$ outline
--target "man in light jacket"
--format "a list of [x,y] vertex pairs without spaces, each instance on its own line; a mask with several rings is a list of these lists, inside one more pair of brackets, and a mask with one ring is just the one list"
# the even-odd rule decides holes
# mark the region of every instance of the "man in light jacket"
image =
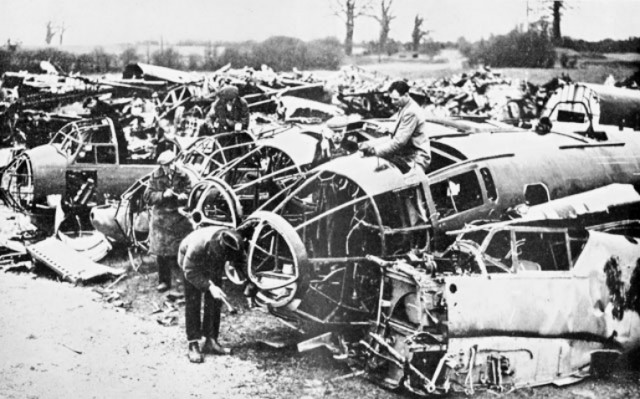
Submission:
[[409,96],[409,85],[404,81],[394,81],[389,88],[390,97],[394,105],[399,108],[398,121],[390,139],[373,142],[366,142],[361,144],[360,149],[365,156],[379,156],[387,159],[399,167],[405,173],[417,166],[426,172],[431,160],[429,136],[427,132],[422,110],[416,102]]

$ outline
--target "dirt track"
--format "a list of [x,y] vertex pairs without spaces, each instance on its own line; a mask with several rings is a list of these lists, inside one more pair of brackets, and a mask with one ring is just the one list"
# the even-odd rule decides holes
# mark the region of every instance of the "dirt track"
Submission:
[[186,357],[183,329],[177,326],[166,327],[156,323],[154,317],[140,317],[106,303],[88,287],[77,287],[45,278],[34,279],[30,274],[2,273],[0,277],[0,290],[3,294],[0,331],[0,398],[118,398],[215,397],[234,398],[257,397],[264,398],[341,396],[336,388],[356,384],[347,391],[371,392],[373,396],[383,398],[396,396],[358,380],[342,382],[337,386],[322,381],[350,372],[332,364],[330,357],[320,353],[311,356],[263,348],[248,336],[265,338],[269,335],[282,336],[282,327],[269,316],[257,311],[246,312],[238,316],[247,328],[235,335],[230,333],[234,321],[228,318],[222,329],[223,341],[235,348],[236,355],[222,357],[208,356],[202,365],[190,364]]
[[[190,364],[185,355],[182,307],[170,313],[178,316],[177,325],[163,326],[155,321],[167,312],[150,314],[149,310],[165,299],[153,290],[156,274],[133,274],[117,287],[124,293],[121,300],[107,304],[95,290],[96,286],[78,287],[49,278],[30,274],[0,273],[0,291],[3,297],[0,312],[0,398],[165,398],[169,397],[238,398],[401,398],[405,396],[384,390],[361,378],[330,381],[351,372],[322,351],[301,354],[291,350],[274,350],[259,344],[258,340],[299,339],[273,317],[256,310],[247,309],[239,292],[230,290],[232,302],[242,309],[239,315],[223,315],[222,341],[235,349],[233,356],[220,357],[208,356],[202,365]],[[565,388],[547,387],[519,390],[506,397],[537,398],[560,397],[565,398],[640,397],[640,373],[619,372],[612,379],[598,381],[590,380]],[[473,398],[493,398],[495,394],[481,393]]]

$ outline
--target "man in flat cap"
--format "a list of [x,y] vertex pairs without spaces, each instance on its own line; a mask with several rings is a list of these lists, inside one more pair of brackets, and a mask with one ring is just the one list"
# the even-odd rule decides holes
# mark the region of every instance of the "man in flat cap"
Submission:
[[179,206],[186,204],[191,188],[191,180],[185,171],[174,164],[176,154],[170,150],[162,153],[158,158],[159,167],[153,172],[147,188],[143,196],[146,203],[152,207],[149,238],[150,244],[149,252],[157,257],[159,284],[157,288],[160,293],[171,288],[171,268],[177,266],[177,256],[180,243],[193,229],[190,220],[178,211]]
[[207,115],[207,121],[213,128],[213,133],[231,132],[236,131],[247,130],[249,127],[250,116],[248,104],[246,100],[239,96],[239,92],[237,87],[232,85],[226,85],[219,90],[217,94],[218,98],[211,108],[211,110]]
[[189,344],[188,358],[192,363],[201,363],[203,358],[198,342],[203,336],[205,340],[202,352],[220,355],[227,355],[232,350],[219,344],[218,338],[220,330],[221,310],[221,300],[226,297],[223,291],[223,276],[225,272],[225,265],[228,261],[238,273],[244,274],[244,258],[245,242],[243,238],[237,231],[219,226],[209,226],[193,231],[183,240],[179,248],[178,263],[184,272],[185,278],[185,323],[187,339]]

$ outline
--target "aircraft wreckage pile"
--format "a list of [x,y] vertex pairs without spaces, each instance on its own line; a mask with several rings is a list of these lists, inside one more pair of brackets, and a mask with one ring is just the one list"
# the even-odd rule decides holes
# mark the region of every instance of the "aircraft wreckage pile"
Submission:
[[[197,227],[214,224],[237,228],[250,239],[245,273],[254,287],[251,300],[302,331],[320,331],[317,337],[298,344],[300,351],[324,346],[378,383],[424,395],[485,390],[501,391],[526,386],[575,381],[587,375],[593,358],[639,349],[640,343],[640,152],[640,92],[607,86],[572,83],[557,79],[544,87],[510,81],[484,68],[469,75],[432,82],[412,82],[411,94],[425,109],[433,159],[427,172],[404,172],[386,159],[358,155],[358,143],[386,139],[397,122],[385,91],[391,79],[350,66],[325,82],[301,71],[278,75],[266,67],[259,70],[225,68],[206,77],[138,63],[126,68],[122,79],[96,80],[58,75],[5,74],[2,134],[4,142],[26,144],[27,149],[5,148],[0,193],[7,206],[20,212],[3,216],[0,266],[38,259],[72,282],[85,281],[103,273],[122,273],[95,263],[114,245],[127,245],[134,269],[137,253],[146,249],[149,215],[141,197],[158,153],[167,147],[181,150],[178,160],[188,172],[194,184],[185,211]],[[218,87],[234,84],[253,109],[250,130],[207,134],[206,115]],[[229,281],[243,284],[230,270]]]

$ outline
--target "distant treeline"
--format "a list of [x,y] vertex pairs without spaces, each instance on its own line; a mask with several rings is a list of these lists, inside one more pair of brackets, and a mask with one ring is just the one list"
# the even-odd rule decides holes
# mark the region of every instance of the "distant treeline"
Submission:
[[[80,54],[59,50],[52,47],[31,50],[15,46],[0,47],[0,72],[25,70],[40,73],[39,62],[45,60],[51,62],[67,73],[93,74],[122,71],[125,65],[134,62],[146,62],[175,69],[199,71],[212,71],[230,63],[235,69],[247,66],[258,69],[263,63],[277,71],[318,69],[334,70],[339,68],[343,59],[342,43],[336,37],[305,42],[292,37],[276,36],[261,42],[248,41],[239,43],[225,42],[181,41],[175,47],[170,46],[141,54],[141,46],[131,46],[118,54],[106,52],[103,47],[96,47],[92,51]],[[614,40],[608,39],[596,42],[565,38],[559,43],[554,43],[544,29],[533,27],[526,32],[515,30],[505,35],[495,36],[472,44],[461,38],[457,43],[442,43],[427,41],[421,43],[419,52],[433,56],[442,48],[457,47],[472,65],[484,64],[495,67],[525,67],[552,68],[556,62],[555,47],[562,47],[593,55],[600,53],[617,52],[640,52],[640,38],[630,38],[626,40]],[[378,48],[375,42],[365,44],[368,53],[382,52],[391,55],[409,47],[408,45],[390,39],[385,49]],[[184,54],[186,46],[197,46],[203,49],[200,53]],[[159,46],[159,42],[147,41],[141,44]]]
[[[462,54],[466,56],[470,65],[477,65],[482,64],[494,67],[550,68],[555,67],[557,56],[555,49],[559,47],[571,49],[583,53],[587,53],[592,57],[599,54],[608,53],[640,52],[640,38],[632,38],[625,40],[616,41],[609,39],[596,42],[591,42],[569,38],[565,38],[560,42],[554,42],[548,34],[544,26],[532,25],[528,31],[523,32],[516,29],[505,35],[493,36],[487,40],[471,43],[461,40],[456,44]],[[567,55],[563,53],[560,60],[563,67],[568,65]]]
[[493,67],[540,68],[552,68],[556,60],[556,54],[554,45],[545,30],[530,29],[526,32],[514,30],[505,35],[493,36],[487,40],[482,40],[473,44],[462,41],[459,44],[459,48],[463,55],[466,56],[470,65],[487,65]]
[[617,40],[607,39],[595,42],[589,42],[581,39],[563,38],[559,46],[562,47],[572,49],[579,52],[604,53],[640,53],[640,37],[633,37],[626,40]]
[[204,71],[213,71],[229,63],[235,68],[248,67],[260,68],[263,63],[278,71],[287,71],[297,68],[301,70],[316,69],[337,70],[341,64],[343,55],[342,44],[338,39],[330,38],[306,42],[291,37],[277,36],[261,42],[250,42],[200,45],[204,49],[203,54],[183,54],[171,45],[143,57],[134,46],[127,48],[119,54],[108,53],[101,47],[97,47],[88,53],[77,54],[56,49],[51,47],[33,50],[18,48],[0,48],[0,72],[25,70],[32,72],[40,72],[39,63],[44,60],[51,62],[66,73],[92,74],[122,71],[125,65],[135,62],[148,62],[152,64],[183,70]]

